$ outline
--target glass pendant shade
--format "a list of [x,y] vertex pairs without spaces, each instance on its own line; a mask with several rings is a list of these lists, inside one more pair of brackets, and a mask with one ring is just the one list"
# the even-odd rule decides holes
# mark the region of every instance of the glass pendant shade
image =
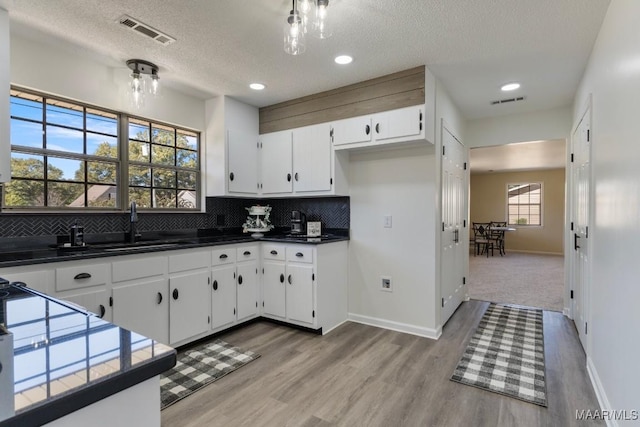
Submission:
[[145,81],[140,73],[135,70],[131,75],[130,92],[130,102],[134,108],[139,109],[144,105],[145,98],[146,86]]
[[293,55],[299,55],[305,52],[306,47],[304,30],[302,24],[302,19],[298,12],[294,8],[291,12],[284,27],[284,49],[286,53]]
[[160,96],[160,89],[158,72],[158,68],[155,64],[139,59],[133,59],[126,62],[127,66],[132,70],[130,82],[127,89],[129,101],[132,107],[139,109],[144,105],[147,95],[154,97]]
[[332,34],[332,30],[329,22],[327,18],[327,11],[329,0],[317,0],[317,3],[315,13],[315,17],[313,27],[313,35],[320,39],[325,39],[329,38]]

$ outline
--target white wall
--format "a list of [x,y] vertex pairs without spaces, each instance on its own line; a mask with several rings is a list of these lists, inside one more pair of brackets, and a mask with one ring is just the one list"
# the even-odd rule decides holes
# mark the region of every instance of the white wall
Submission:
[[601,402],[610,409],[640,409],[640,365],[637,358],[640,353],[639,327],[640,323],[640,201],[640,56],[640,27],[637,20],[640,15],[640,2],[633,0],[612,0],[598,37],[574,103],[573,120],[577,121],[590,94],[592,94],[592,164],[594,180],[594,201],[593,230],[590,234],[592,253],[592,264],[589,329],[589,367],[599,389]]
[[[205,127],[204,101],[175,91],[165,86],[162,90],[162,98],[147,102],[143,108],[136,110],[130,107],[125,93],[130,71],[123,62],[122,68],[113,68],[66,50],[33,41],[12,33],[11,38],[11,82],[17,85],[70,98],[103,107],[202,131]],[[162,69],[159,74],[162,83]]]
[[572,113],[571,106],[547,110],[472,120],[467,122],[467,131],[466,145],[470,148],[509,144],[510,143],[567,138],[570,134],[572,119]]

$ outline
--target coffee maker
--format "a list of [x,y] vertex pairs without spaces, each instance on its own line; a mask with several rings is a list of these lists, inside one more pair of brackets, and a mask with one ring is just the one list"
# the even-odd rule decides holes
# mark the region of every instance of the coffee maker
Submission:
[[295,210],[291,212],[291,229],[290,233],[296,235],[302,235],[306,234],[306,215],[300,211]]

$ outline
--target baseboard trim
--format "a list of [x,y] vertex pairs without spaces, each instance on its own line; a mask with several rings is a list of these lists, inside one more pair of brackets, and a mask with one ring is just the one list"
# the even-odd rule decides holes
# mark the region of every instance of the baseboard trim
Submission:
[[521,253],[531,254],[548,255],[559,255],[561,256],[565,254],[562,252],[556,252],[536,251],[524,250],[510,249],[506,248],[508,252]]
[[[611,411],[612,409],[595,367],[591,358],[587,356],[587,370],[599,404],[602,410]],[[605,420],[608,427],[618,427],[618,421],[609,417],[604,417]]]
[[325,335],[349,321],[348,319],[345,319],[329,329],[325,330],[322,330],[322,335]]
[[381,328],[410,334],[436,340],[442,335],[442,327],[434,329],[398,322],[351,313],[348,313],[348,320],[353,322]]

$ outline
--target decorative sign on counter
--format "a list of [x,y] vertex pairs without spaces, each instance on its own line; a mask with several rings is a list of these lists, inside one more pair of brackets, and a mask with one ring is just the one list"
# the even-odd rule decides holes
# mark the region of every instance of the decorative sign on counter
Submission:
[[317,221],[310,221],[308,222],[307,223],[307,237],[316,237],[321,235],[321,222]]

